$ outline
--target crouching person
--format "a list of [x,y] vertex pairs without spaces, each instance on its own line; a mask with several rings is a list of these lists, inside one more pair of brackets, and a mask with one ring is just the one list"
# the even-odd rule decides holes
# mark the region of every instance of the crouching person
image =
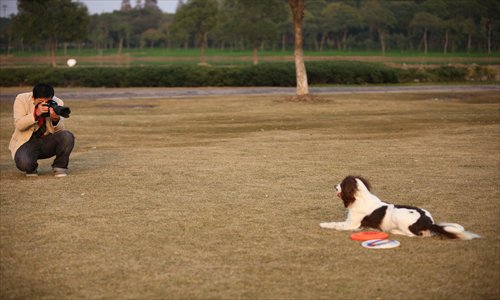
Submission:
[[62,100],[54,96],[54,89],[50,85],[44,84],[36,84],[32,92],[22,93],[16,97],[13,108],[14,126],[14,132],[9,144],[9,149],[18,169],[25,172],[26,176],[37,176],[38,160],[50,158],[56,156],[52,166],[55,177],[67,177],[69,158],[74,146],[74,137],[72,133],[64,129],[64,119],[68,117],[70,112],[69,108],[63,106],[64,104]]

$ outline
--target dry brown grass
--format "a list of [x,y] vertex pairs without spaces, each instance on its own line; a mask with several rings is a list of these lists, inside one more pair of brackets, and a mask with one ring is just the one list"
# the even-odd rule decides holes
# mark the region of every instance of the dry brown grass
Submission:
[[[73,114],[66,124],[77,136],[69,178],[55,179],[50,174],[50,160],[43,161],[38,178],[26,178],[15,169],[7,149],[12,128],[11,103],[1,103],[0,190],[0,298],[5,299],[78,299],[227,298],[376,299],[492,299],[500,297],[499,223],[500,101],[495,93],[432,93],[319,96],[322,101],[303,103],[282,101],[286,96],[244,96],[151,100],[89,100],[65,99]],[[431,211],[437,221],[457,222],[485,238],[468,242],[391,236],[401,241],[401,247],[384,251],[367,250],[349,239],[349,233],[320,229],[319,222],[343,219],[343,208],[332,192],[333,185],[352,172],[371,179],[376,194],[387,201],[422,206]]]

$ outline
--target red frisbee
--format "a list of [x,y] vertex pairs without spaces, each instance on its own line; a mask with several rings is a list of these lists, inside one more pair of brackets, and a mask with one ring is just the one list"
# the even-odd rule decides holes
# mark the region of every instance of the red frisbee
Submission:
[[353,240],[360,241],[364,241],[378,239],[387,239],[389,235],[388,234],[384,232],[371,231],[368,231],[364,232],[360,232],[352,234],[351,234],[350,238]]

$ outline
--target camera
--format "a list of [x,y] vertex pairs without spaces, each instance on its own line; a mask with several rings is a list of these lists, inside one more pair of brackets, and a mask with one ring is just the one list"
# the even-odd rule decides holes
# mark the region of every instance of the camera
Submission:
[[[48,100],[45,104],[42,105],[53,109],[56,114],[61,116],[65,118],[69,118],[69,115],[71,112],[70,108],[68,107],[58,105],[57,102],[51,99],[52,100]],[[48,114],[44,114],[44,117],[46,117],[50,114],[46,113]]]

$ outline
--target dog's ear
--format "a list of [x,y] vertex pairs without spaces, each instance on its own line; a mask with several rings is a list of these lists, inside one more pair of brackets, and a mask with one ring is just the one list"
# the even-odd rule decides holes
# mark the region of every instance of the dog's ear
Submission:
[[344,205],[346,208],[350,206],[355,200],[355,194],[357,190],[357,186],[356,177],[354,176],[348,176],[340,183],[341,189],[340,197],[343,201]]

